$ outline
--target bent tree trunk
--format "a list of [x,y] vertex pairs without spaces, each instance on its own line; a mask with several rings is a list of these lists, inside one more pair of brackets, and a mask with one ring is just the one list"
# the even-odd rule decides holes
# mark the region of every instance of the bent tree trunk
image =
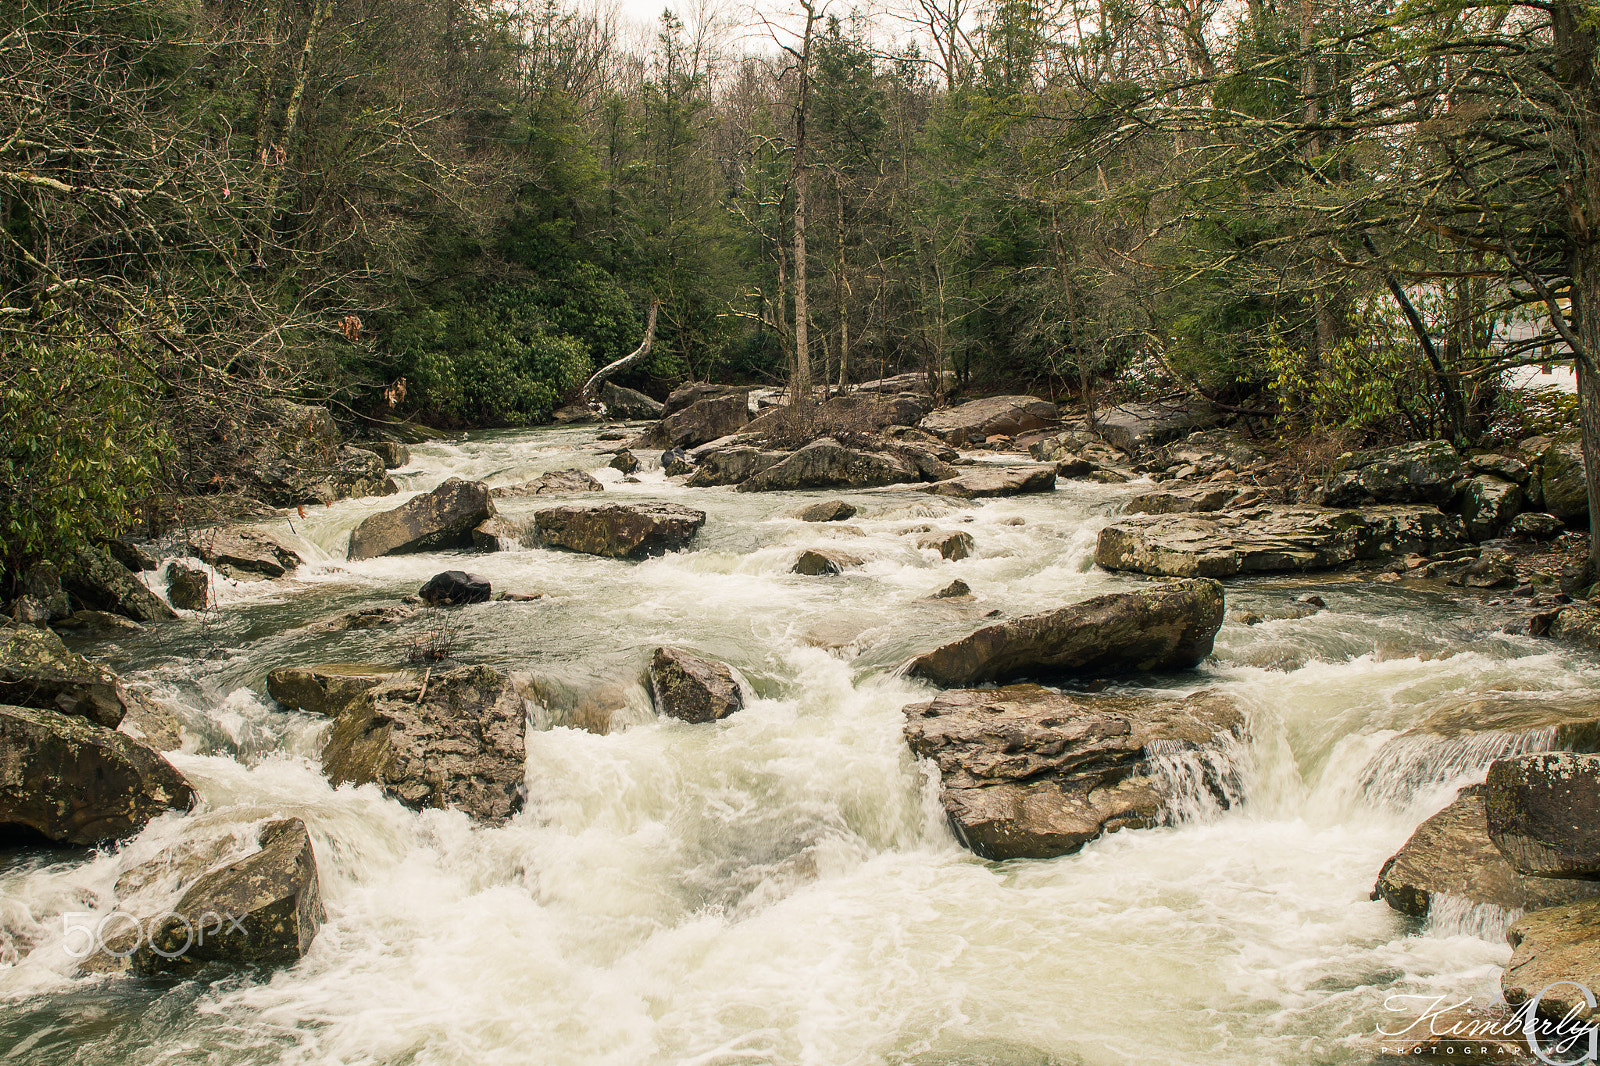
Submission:
[[652,347],[660,300],[655,298],[650,305],[644,337],[639,347],[629,354],[605,366],[595,373],[585,384],[580,393],[579,402],[590,407],[598,404],[597,393],[600,386],[611,377],[641,362],[649,353]]

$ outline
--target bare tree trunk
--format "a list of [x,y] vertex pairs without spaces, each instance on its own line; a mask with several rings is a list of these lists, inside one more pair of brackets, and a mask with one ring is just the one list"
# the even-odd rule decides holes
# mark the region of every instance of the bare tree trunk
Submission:
[[808,177],[806,162],[806,124],[809,89],[809,71],[814,25],[818,16],[815,7],[807,0],[803,0],[807,16],[800,59],[798,96],[795,123],[795,154],[792,180],[795,197],[793,222],[795,266],[794,287],[795,315],[795,347],[794,402],[809,402],[811,398],[811,376],[808,329],[806,228]]
[[[648,314],[645,333],[641,344],[630,354],[614,361],[595,373],[582,388],[579,399],[581,403],[592,406],[597,403],[597,393],[599,386],[616,374],[641,362],[649,353],[652,346],[660,303],[660,299],[653,299]],[[601,404],[602,417],[604,409]]]
[[284,172],[288,158],[289,147],[295,132],[308,79],[317,36],[330,11],[332,0],[317,0],[308,25],[301,50],[297,56],[293,83],[282,128],[275,146],[268,149],[274,157],[264,199],[262,233],[265,240],[271,227]]
[[849,349],[849,333],[843,196],[842,181],[836,183],[836,255],[835,288],[839,329],[838,350],[838,386],[841,393],[847,384]]

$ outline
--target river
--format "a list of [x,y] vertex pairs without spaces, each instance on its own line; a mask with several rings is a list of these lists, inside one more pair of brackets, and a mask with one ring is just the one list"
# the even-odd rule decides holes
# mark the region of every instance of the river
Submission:
[[[894,672],[909,655],[972,629],[990,609],[1012,616],[1143,583],[1093,568],[1094,535],[1135,487],[1063,481],[1056,492],[969,505],[896,489],[842,494],[862,511],[842,529],[788,518],[803,504],[841,494],[685,489],[650,465],[629,485],[592,450],[594,427],[486,433],[419,446],[398,478],[408,494],[455,475],[505,484],[576,464],[606,480],[606,499],[686,502],[710,515],[690,550],[636,563],[538,549],[343,560],[350,529],[404,496],[341,502],[292,521],[311,561],[288,580],[221,586],[219,610],[92,648],[181,716],[191,739],[172,759],[202,796],[197,813],[164,815],[118,851],[0,853],[0,1063],[716,1064],[1055,1066],[1137,1063],[1366,1063],[1393,994],[1493,996],[1508,956],[1502,914],[1450,913],[1421,924],[1367,898],[1380,865],[1460,784],[1483,777],[1492,746],[1384,745],[1443,701],[1482,692],[1593,692],[1600,665],[1592,654],[1500,632],[1506,620],[1477,598],[1334,577],[1229,584],[1229,607],[1270,611],[1313,586],[1328,608],[1305,618],[1223,626],[1212,659],[1161,687],[1226,689],[1249,713],[1250,743],[1234,755],[1242,800],[1226,812],[1197,803],[1172,827],[1116,833],[1058,860],[989,863],[959,848],[941,815],[935,782],[905,749],[900,708],[934,691]],[[544,593],[544,599],[461,607],[452,640],[458,659],[536,673],[554,695],[528,732],[527,808],[504,828],[477,829],[459,811],[409,811],[370,787],[331,789],[316,765],[326,720],[280,710],[261,693],[264,674],[277,664],[400,661],[415,625],[327,634],[298,627],[354,607],[393,602],[445,568],[472,569],[501,589]],[[65,926],[111,910],[118,871],[195,831],[241,834],[270,815],[298,815],[311,828],[329,917],[306,959],[272,974],[220,973],[180,982],[76,977]],[[743,711],[711,726],[656,719],[638,676],[652,648],[668,643],[732,663],[754,694]],[[825,579],[788,573],[799,548],[831,545],[868,558],[863,568]],[[971,532],[977,554],[948,563],[906,533],[921,526]],[[608,735],[565,726],[585,716],[583,693],[608,684],[615,709]],[[972,604],[929,598],[957,577],[973,588]],[[510,515],[550,504],[547,497],[500,501]]]

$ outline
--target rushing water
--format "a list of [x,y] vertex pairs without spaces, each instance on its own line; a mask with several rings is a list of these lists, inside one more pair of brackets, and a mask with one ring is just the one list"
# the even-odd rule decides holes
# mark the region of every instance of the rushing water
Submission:
[[[787,516],[828,493],[751,494],[682,488],[651,467],[629,485],[590,446],[593,429],[496,433],[420,447],[399,481],[411,493],[454,475],[507,483],[573,464],[597,471],[611,499],[667,499],[699,506],[711,516],[689,551],[635,564],[544,550],[343,560],[348,531],[398,498],[342,502],[293,521],[311,562],[288,581],[221,585],[219,610],[93,649],[183,717],[191,740],[173,759],[203,798],[197,813],[161,817],[119,851],[0,853],[0,1063],[873,1064],[1364,1063],[1392,993],[1492,995],[1507,957],[1504,915],[1444,906],[1429,925],[1406,920],[1367,896],[1379,867],[1421,821],[1507,749],[1503,740],[1426,743],[1393,739],[1444,700],[1480,692],[1592,692],[1600,665],[1587,654],[1499,632],[1505,621],[1474,601],[1339,578],[1316,582],[1329,609],[1305,618],[1223,626],[1213,659],[1163,688],[1222,687],[1249,711],[1250,740],[1200,755],[1156,754],[1156,771],[1174,785],[1171,827],[1116,833],[1056,861],[985,862],[958,847],[942,818],[933,781],[904,746],[900,708],[931,691],[895,672],[910,654],[970,629],[991,609],[1013,616],[1140,583],[1092,567],[1093,537],[1131,489],[1064,482],[1055,493],[967,506],[897,489],[846,494],[862,513],[841,526],[806,525]],[[325,720],[280,711],[261,691],[265,671],[283,663],[400,661],[416,625],[331,634],[303,631],[305,623],[355,607],[392,602],[446,567],[472,568],[500,589],[543,592],[536,602],[495,602],[454,611],[457,658],[533,673],[551,695],[528,734],[528,808],[505,828],[477,829],[459,812],[411,812],[369,788],[332,790],[316,768]],[[118,873],[188,835],[238,835],[274,814],[301,816],[312,831],[329,918],[305,960],[274,973],[217,973],[182,982],[76,977],[63,924],[112,910]],[[756,695],[742,712],[711,726],[655,719],[638,677],[651,648],[667,642],[733,663]],[[826,544],[866,557],[865,566],[831,579],[789,574],[797,550]],[[1229,604],[1269,614],[1304,586],[1267,580],[1229,586]],[[922,527],[970,531],[976,556],[953,563],[914,546]],[[929,598],[958,576],[976,592],[972,604]],[[1223,812],[1199,783],[1208,776],[1242,799]],[[609,708],[608,735],[567,727]],[[548,502],[504,500],[509,514]]]

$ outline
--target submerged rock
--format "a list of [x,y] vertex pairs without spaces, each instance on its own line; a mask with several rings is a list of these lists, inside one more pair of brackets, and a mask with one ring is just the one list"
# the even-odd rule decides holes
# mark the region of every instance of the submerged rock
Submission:
[[797,512],[795,516],[803,521],[821,523],[843,521],[853,517],[858,513],[858,508],[844,500],[834,499],[810,505]]
[[132,701],[115,675],[71,651],[54,632],[36,627],[7,625],[0,628],[0,703],[47,709],[82,718],[108,728],[115,728],[122,720]]
[[287,666],[273,669],[267,675],[266,688],[269,695],[278,702],[292,709],[334,717],[363,693],[393,678],[397,671],[363,664],[334,663],[311,666]]
[[487,666],[468,666],[394,678],[359,695],[340,712],[321,756],[325,773],[335,785],[376,783],[382,790],[412,809],[456,807],[488,825],[503,823],[521,806],[525,755],[526,704],[504,675]]
[[1012,436],[1030,430],[1041,429],[1056,423],[1061,413],[1055,404],[1030,396],[999,396],[976,400],[933,411],[921,420],[921,428],[958,447],[983,442],[995,435]]
[[133,953],[133,969],[143,974],[184,973],[207,963],[279,965],[292,963],[305,955],[326,917],[313,848],[305,824],[297,817],[268,823],[262,830],[259,851],[200,876],[166,914],[150,924],[145,943]]
[[61,843],[96,845],[131,836],[161,812],[191,807],[195,796],[187,780],[155,751],[127,736],[81,718],[39,708],[0,706],[0,831],[24,829]]
[[1484,791],[1488,834],[1509,863],[1520,873],[1546,877],[1600,878],[1600,755],[1548,752],[1495,761],[1488,771]]
[[1394,909],[1412,917],[1425,918],[1436,899],[1453,898],[1471,905],[1491,905],[1509,911],[1527,911],[1553,906],[1600,893],[1600,883],[1533,877],[1517,872],[1490,839],[1481,784],[1461,789],[1454,802],[1422,823],[1403,847],[1382,866],[1371,899],[1382,899]]
[[81,608],[111,612],[145,623],[177,618],[175,611],[104,549],[92,548],[79,553],[61,573],[61,584]]
[[[940,771],[942,804],[961,843],[988,859],[1046,858],[1073,852],[1104,832],[1160,825],[1174,797],[1151,765],[1155,751],[1168,755],[1217,747],[1231,737],[1242,738],[1245,718],[1228,698],[1205,693],[1182,699],[1124,695],[1088,696],[1062,694],[1030,684],[994,689],[949,691],[932,701],[904,707],[907,742],[915,756],[932,759]],[[1234,791],[1216,774],[1201,775],[1200,785],[1225,807]]]
[[492,595],[491,582],[486,578],[458,570],[449,570],[436,575],[421,587],[418,594],[427,604],[450,606],[488,602]]
[[1569,981],[1592,991],[1600,987],[1600,900],[1586,900],[1542,909],[1522,917],[1509,929],[1507,938],[1514,951],[1501,979],[1502,994],[1508,1003],[1517,1008],[1540,996],[1536,1014],[1546,1018],[1564,1018],[1571,1014],[1576,1020],[1589,1021],[1595,1017],[1579,990]]
[[743,693],[730,667],[722,663],[692,655],[678,649],[664,647],[656,649],[646,677],[659,713],[693,723],[702,723],[722,719],[744,707]]
[[189,549],[203,561],[232,576],[240,573],[276,578],[300,566],[304,561],[300,554],[277,536],[259,528],[231,527],[201,531],[191,536],[188,542]]
[[451,477],[431,492],[416,497],[396,509],[369,516],[351,534],[348,558],[357,561],[386,555],[471,546],[471,530],[496,512],[484,482],[470,482]]
[[491,492],[491,497],[498,498],[532,495],[556,495],[574,493],[604,491],[604,485],[590,474],[576,468],[549,472],[527,482],[512,486],[495,487]]
[[547,545],[600,556],[628,558],[660,554],[685,547],[706,520],[706,512],[673,504],[641,503],[622,504],[569,505],[538,511],[535,516],[538,532]]
[[303,628],[305,632],[328,633],[362,630],[397,624],[418,614],[418,607],[406,604],[376,606],[357,609],[311,623]]
[[1099,675],[1109,673],[1182,670],[1192,668],[1212,653],[1214,637],[1224,618],[1224,600],[1221,585],[1214,581],[1192,580],[1161,586],[1148,591],[1102,595],[1056,610],[1000,622],[911,660],[908,672],[947,687],[1030,677]]
[[1330,569],[1355,562],[1372,561],[1409,553],[1429,555],[1462,547],[1466,532],[1458,516],[1445,514],[1432,507],[1394,505],[1348,510],[1265,506],[1215,514],[1129,516],[1105,526],[1097,536],[1096,563],[1104,568],[1173,577],[1228,577],[1240,574]]

